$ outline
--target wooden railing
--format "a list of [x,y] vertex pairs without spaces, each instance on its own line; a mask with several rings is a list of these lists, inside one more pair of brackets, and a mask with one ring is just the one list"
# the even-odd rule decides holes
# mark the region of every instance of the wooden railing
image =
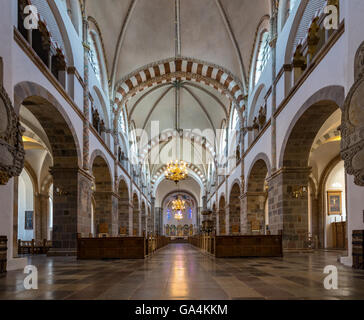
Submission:
[[199,248],[203,251],[214,255],[215,253],[215,236],[201,235],[203,236],[197,236],[189,237],[189,243],[194,246]]
[[162,236],[149,236],[149,237],[145,239],[146,244],[145,245],[146,251],[145,256],[151,255],[152,254],[156,251],[160,249],[169,244],[169,238]]
[[49,241],[45,239],[42,241],[32,239],[31,241],[24,241],[19,239],[18,242],[18,254],[47,254],[50,249],[51,247],[52,249],[52,241]]

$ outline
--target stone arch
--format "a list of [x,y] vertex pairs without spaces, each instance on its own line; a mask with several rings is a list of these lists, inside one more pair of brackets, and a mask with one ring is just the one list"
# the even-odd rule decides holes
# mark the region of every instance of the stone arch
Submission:
[[311,170],[308,166],[310,153],[315,137],[328,118],[337,110],[343,106],[344,98],[344,88],[340,86],[330,86],[321,89],[309,98],[298,111],[293,119],[284,139],[280,153],[279,165],[281,169],[273,175],[269,182],[269,208],[270,228],[276,233],[283,232],[283,244],[286,248],[299,249],[307,247],[308,233],[308,193],[309,177]]
[[259,154],[253,162],[251,167],[249,171],[247,182],[246,205],[246,210],[247,214],[246,218],[248,230],[252,233],[264,234],[266,224],[267,224],[265,211],[266,207],[266,203],[268,196],[268,188],[267,179],[270,175],[270,167],[268,157],[264,154]]
[[95,207],[94,219],[96,228],[95,229],[98,234],[106,234],[111,235],[115,227],[113,224],[113,210],[112,195],[113,191],[112,178],[111,172],[106,159],[97,149],[93,154],[92,161],[90,162],[91,168],[91,172],[94,178],[95,184],[94,197],[96,206]]
[[[43,104],[43,108],[41,111],[33,110],[37,113],[35,117],[42,115],[41,125],[48,123],[52,124],[54,119],[61,124],[59,129],[66,132],[66,137],[70,140],[72,139],[75,145],[74,147],[77,155],[77,162],[79,167],[82,167],[82,154],[77,134],[67,113],[62,106],[52,94],[46,89],[40,85],[33,82],[24,81],[17,84],[14,88],[14,109],[17,115],[19,115],[21,107],[24,101],[29,101],[29,104],[35,104],[39,103]],[[46,128],[50,130],[53,128]],[[64,139],[60,139],[62,142]],[[49,118],[49,121],[46,119]]]
[[327,165],[321,175],[317,188],[317,194],[318,194],[317,198],[318,202],[317,211],[315,211],[313,206],[312,229],[312,233],[314,236],[317,235],[320,249],[325,247],[325,237],[326,233],[325,226],[325,216],[326,218],[325,209],[325,204],[326,196],[325,189],[326,183],[332,171],[342,160],[340,154],[331,160]]
[[218,215],[219,235],[226,235],[226,204],[225,195],[221,195],[219,201],[219,213]]
[[241,210],[241,194],[240,181],[234,183],[232,187],[230,192],[229,203],[229,234],[240,234],[241,222],[240,214]]
[[[257,154],[253,161],[252,160],[251,165],[248,171],[247,177],[250,177],[252,174],[252,172],[256,163],[260,160],[264,162],[267,169],[267,173],[268,177],[271,176],[271,166],[269,158],[264,152]],[[249,179],[247,179],[246,182],[246,190],[250,189],[248,187]]]
[[242,118],[241,109],[244,109],[244,97],[246,93],[240,80],[227,70],[219,66],[202,61],[190,58],[183,57],[181,58],[172,58],[156,62],[145,66],[128,75],[117,84],[115,102],[118,106],[117,116],[115,121],[117,121],[121,108],[128,100],[139,92],[147,88],[166,82],[171,82],[176,79],[197,81],[213,87],[221,93],[226,95],[237,108],[240,119]]
[[266,14],[261,20],[257,28],[255,40],[250,63],[249,76],[249,92],[251,92],[255,87],[256,67],[257,63],[257,59],[259,52],[260,46],[262,39],[263,34],[266,32],[270,33],[270,17]]
[[41,86],[32,82],[21,82],[14,87],[14,106],[15,112],[19,115],[22,108],[26,108],[37,119],[44,131],[49,142],[54,165],[51,169],[51,174],[53,178],[54,189],[53,206],[53,251],[58,251],[64,254],[75,254],[76,246],[76,233],[89,233],[89,228],[78,222],[83,219],[87,222],[89,212],[87,205],[81,205],[80,199],[87,199],[89,190],[83,187],[87,178],[78,170],[82,165],[81,151],[76,132],[65,110],[55,98],[45,89]]
[[112,174],[113,170],[112,170],[108,160],[104,153],[104,152],[100,151],[102,150],[97,149],[93,151],[90,157],[89,164],[89,169],[91,173],[92,171],[92,165],[97,157],[101,157],[105,162],[108,168],[108,172],[111,178],[112,184],[113,182],[113,176]]
[[280,154],[279,163],[279,167],[294,167],[307,166],[308,162],[308,157],[316,135],[318,131],[331,114],[339,108],[342,109],[345,98],[345,89],[341,86],[329,86],[319,90],[314,94],[304,103],[291,122],[283,142]]
[[119,229],[119,233],[122,235],[128,235],[129,233],[129,205],[130,207],[129,194],[128,185],[122,176],[119,180],[118,185],[118,197],[119,195],[118,204],[118,215]]
[[132,221],[133,221],[132,227],[133,225],[132,234],[134,236],[139,236],[140,234],[140,211],[139,198],[137,194],[138,193],[133,193],[132,201],[133,209],[133,217]]

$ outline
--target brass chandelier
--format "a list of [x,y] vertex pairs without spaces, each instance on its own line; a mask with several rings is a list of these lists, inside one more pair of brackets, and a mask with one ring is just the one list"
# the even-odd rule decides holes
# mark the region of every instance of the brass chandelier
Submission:
[[177,211],[174,216],[174,217],[177,221],[181,221],[183,219],[183,215],[181,211]]
[[177,199],[172,201],[172,210],[175,211],[182,211],[186,209],[185,202],[186,201],[179,198]]
[[165,175],[166,179],[173,181],[177,184],[178,182],[186,179],[188,175],[187,167],[187,163],[181,160],[180,161],[176,160],[177,161],[172,161],[167,164],[167,168],[165,172]]

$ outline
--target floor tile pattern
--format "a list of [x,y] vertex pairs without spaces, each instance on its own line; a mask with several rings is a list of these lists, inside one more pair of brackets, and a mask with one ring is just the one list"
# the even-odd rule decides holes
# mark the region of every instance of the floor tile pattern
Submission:
[[[356,271],[340,264],[336,259],[343,253],[338,251],[317,251],[313,253],[290,253],[281,258],[229,259],[216,259],[201,252],[188,244],[173,244],[162,249],[152,256],[144,260],[79,261],[72,257],[60,257],[50,258],[43,256],[29,257],[29,263],[38,267],[38,290],[24,290],[23,280],[27,275],[20,271],[8,272],[5,278],[0,278],[0,299],[35,299],[42,300],[55,299],[60,300],[65,299],[78,300],[93,299],[108,300],[131,299],[135,300],[184,299],[202,300],[243,299],[271,300],[292,299],[357,299],[364,300],[364,271]],[[339,290],[325,290],[323,283],[324,279],[327,275],[322,272],[326,265],[334,265],[338,267],[339,281]]]

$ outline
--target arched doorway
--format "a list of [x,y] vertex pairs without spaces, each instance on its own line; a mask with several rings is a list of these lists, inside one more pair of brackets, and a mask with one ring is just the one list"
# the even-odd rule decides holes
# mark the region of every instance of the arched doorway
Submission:
[[[77,245],[76,240],[76,234],[85,231],[79,223],[81,217],[88,219],[89,211],[87,207],[80,206],[78,202],[84,189],[79,188],[79,184],[82,179],[79,171],[80,157],[80,150],[75,132],[70,120],[59,103],[43,88],[31,83],[21,83],[14,88],[15,100],[14,109],[19,113],[20,121],[26,124],[28,132],[33,132],[36,142],[45,146],[49,153],[48,162],[44,166],[45,158],[41,157],[43,163],[36,163],[38,158],[33,157],[29,162],[32,167],[40,168],[37,174],[43,180],[38,183],[42,186],[45,180],[50,178],[53,183],[53,194],[46,194],[44,205],[40,205],[39,214],[46,219],[49,212],[48,205],[52,204],[53,229],[52,233],[53,247],[50,253],[65,254],[75,254]],[[35,237],[47,238],[46,225],[37,223],[37,227]],[[47,190],[40,190],[40,194],[47,193]],[[45,207],[47,212],[41,212]]]
[[24,168],[21,174],[18,179],[18,239],[25,241],[30,241],[35,238],[34,225],[34,189],[32,180],[27,171]]
[[125,236],[129,234],[129,193],[127,185],[124,180],[120,180],[118,191],[119,198],[118,203],[119,226],[119,234]]
[[226,204],[225,197],[223,196],[221,196],[219,203],[219,213],[218,217],[219,221],[219,235],[226,235]]
[[248,184],[246,198],[247,212],[248,232],[255,234],[265,234],[265,230],[267,229],[269,219],[267,210],[268,194],[268,187],[267,182],[268,172],[268,168],[266,163],[263,159],[259,159],[254,163],[249,175],[248,180]]
[[308,100],[301,108],[293,120],[284,140],[279,162],[281,169],[270,181],[270,201],[270,228],[274,234],[283,232],[283,244],[285,248],[294,249],[303,249],[312,247],[312,237],[309,231],[309,178],[312,174],[319,176],[321,171],[311,166],[310,161],[312,150],[316,137],[330,127],[331,119],[335,116],[335,112],[340,115],[339,105],[342,105],[344,98],[344,90],[340,87],[327,87],[319,91]]
[[134,193],[133,198],[133,236],[140,236],[140,226],[139,215],[140,215],[139,200],[137,194]]
[[325,236],[324,245],[325,248],[342,249],[347,249],[348,245],[347,243],[346,224],[347,220],[346,201],[346,178],[345,174],[344,161],[341,160],[330,166],[329,166],[327,174],[323,179],[323,191],[322,196],[324,224],[324,232]]
[[108,165],[106,161],[101,155],[97,155],[93,161],[92,166],[92,173],[95,179],[95,188],[94,192],[95,208],[94,214],[95,226],[96,233],[100,235],[107,235],[111,236],[113,233],[112,203],[112,184],[110,172]]
[[230,193],[229,202],[229,234],[232,235],[239,235],[241,226],[240,227],[241,222],[240,215],[241,210],[240,193],[240,187],[238,183],[235,183],[232,188]]

